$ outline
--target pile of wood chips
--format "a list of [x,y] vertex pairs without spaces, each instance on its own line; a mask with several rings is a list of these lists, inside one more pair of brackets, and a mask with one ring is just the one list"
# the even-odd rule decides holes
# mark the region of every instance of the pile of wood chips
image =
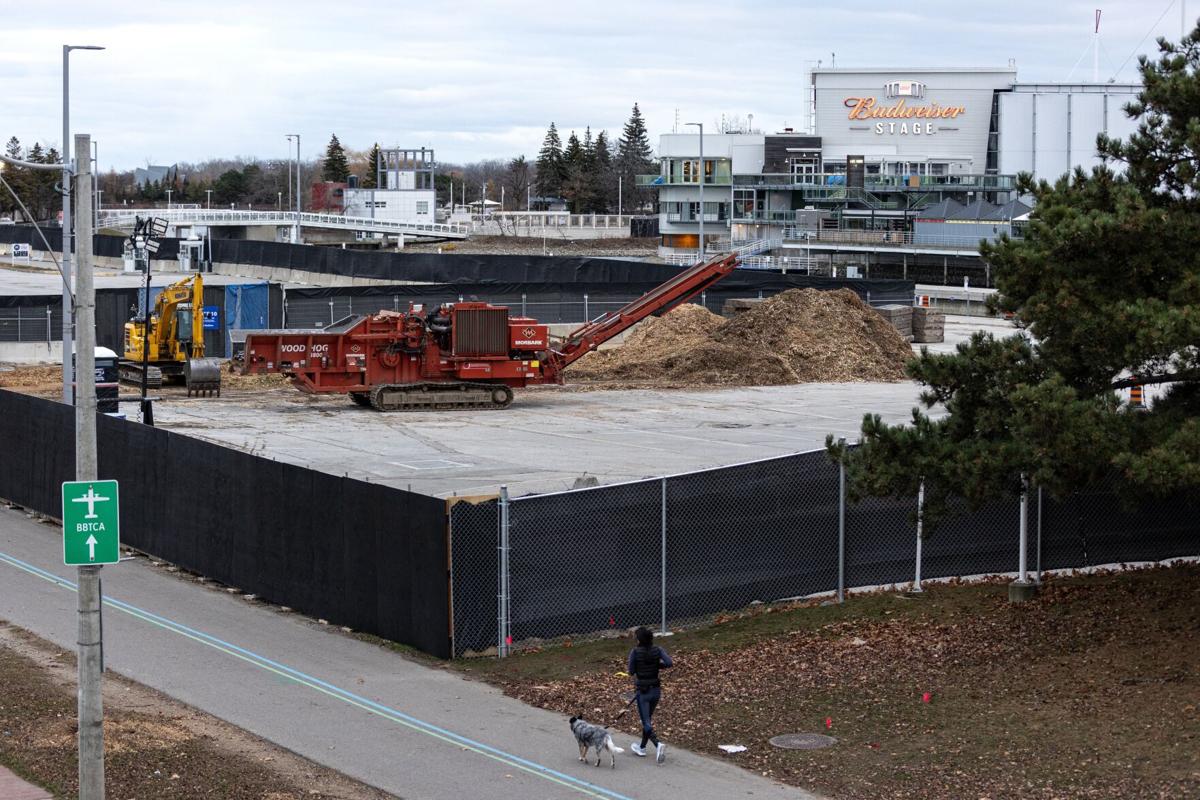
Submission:
[[621,347],[591,353],[574,364],[566,375],[571,382],[634,386],[670,387],[775,385],[814,382],[898,381],[905,378],[905,364],[914,356],[905,338],[850,290],[791,289],[775,296],[728,320],[690,303],[640,326]]

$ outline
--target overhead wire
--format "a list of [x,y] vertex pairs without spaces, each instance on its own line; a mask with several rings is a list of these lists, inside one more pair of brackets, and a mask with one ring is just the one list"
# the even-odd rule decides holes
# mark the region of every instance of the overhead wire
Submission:
[[1145,41],[1154,31],[1170,9],[1175,5],[1175,0],[1170,0],[1157,20],[1153,23],[1139,42],[1131,51],[1129,55],[1113,75],[1110,80],[1114,82],[1121,72],[1129,62],[1137,53]]

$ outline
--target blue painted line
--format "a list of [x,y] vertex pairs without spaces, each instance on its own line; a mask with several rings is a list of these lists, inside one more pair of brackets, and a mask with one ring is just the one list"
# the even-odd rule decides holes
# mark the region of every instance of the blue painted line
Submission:
[[[105,597],[102,602],[130,615],[185,636],[277,674],[283,674],[326,694],[445,741],[460,745],[587,795],[612,800],[633,800],[624,795],[474,740],[342,688],[219,638],[111,597]],[[78,589],[75,583],[8,554],[0,552],[0,560],[10,565],[72,591]]]

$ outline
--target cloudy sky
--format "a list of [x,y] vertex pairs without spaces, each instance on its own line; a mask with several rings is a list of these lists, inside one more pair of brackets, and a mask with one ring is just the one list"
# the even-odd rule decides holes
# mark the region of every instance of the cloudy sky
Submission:
[[[1090,79],[1092,14],[1102,5],[1100,79],[1135,80],[1136,52],[1151,52],[1157,35],[1179,38],[1182,0],[1011,0],[1001,3],[972,0],[844,0],[839,4],[793,0],[604,0],[588,2],[453,2],[262,0],[157,0],[135,3],[95,0],[42,3],[0,0],[0,137],[58,145],[61,137],[61,45],[98,43],[108,50],[72,54],[72,129],[91,133],[99,143],[102,170],[234,156],[287,157],[286,133],[301,133],[304,158],[316,158],[334,131],[347,147],[364,148],[373,143],[432,147],[444,163],[535,153],[550,120],[562,129],[619,131],[635,100],[645,114],[653,139],[672,128],[675,118],[713,123],[723,115],[754,116],[755,127],[769,130],[802,123],[804,69],[814,62],[841,67],[1003,67],[1013,58],[1023,81]],[[1192,21],[1200,11],[1200,1],[1185,8]]]

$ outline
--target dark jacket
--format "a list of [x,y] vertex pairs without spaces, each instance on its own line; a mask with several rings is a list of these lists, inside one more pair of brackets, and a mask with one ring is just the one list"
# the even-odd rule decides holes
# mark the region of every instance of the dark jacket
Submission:
[[670,668],[674,664],[665,650],[655,645],[649,648],[635,647],[631,650],[628,658],[627,671],[635,680],[638,689],[646,689],[660,686],[659,675],[660,668]]

